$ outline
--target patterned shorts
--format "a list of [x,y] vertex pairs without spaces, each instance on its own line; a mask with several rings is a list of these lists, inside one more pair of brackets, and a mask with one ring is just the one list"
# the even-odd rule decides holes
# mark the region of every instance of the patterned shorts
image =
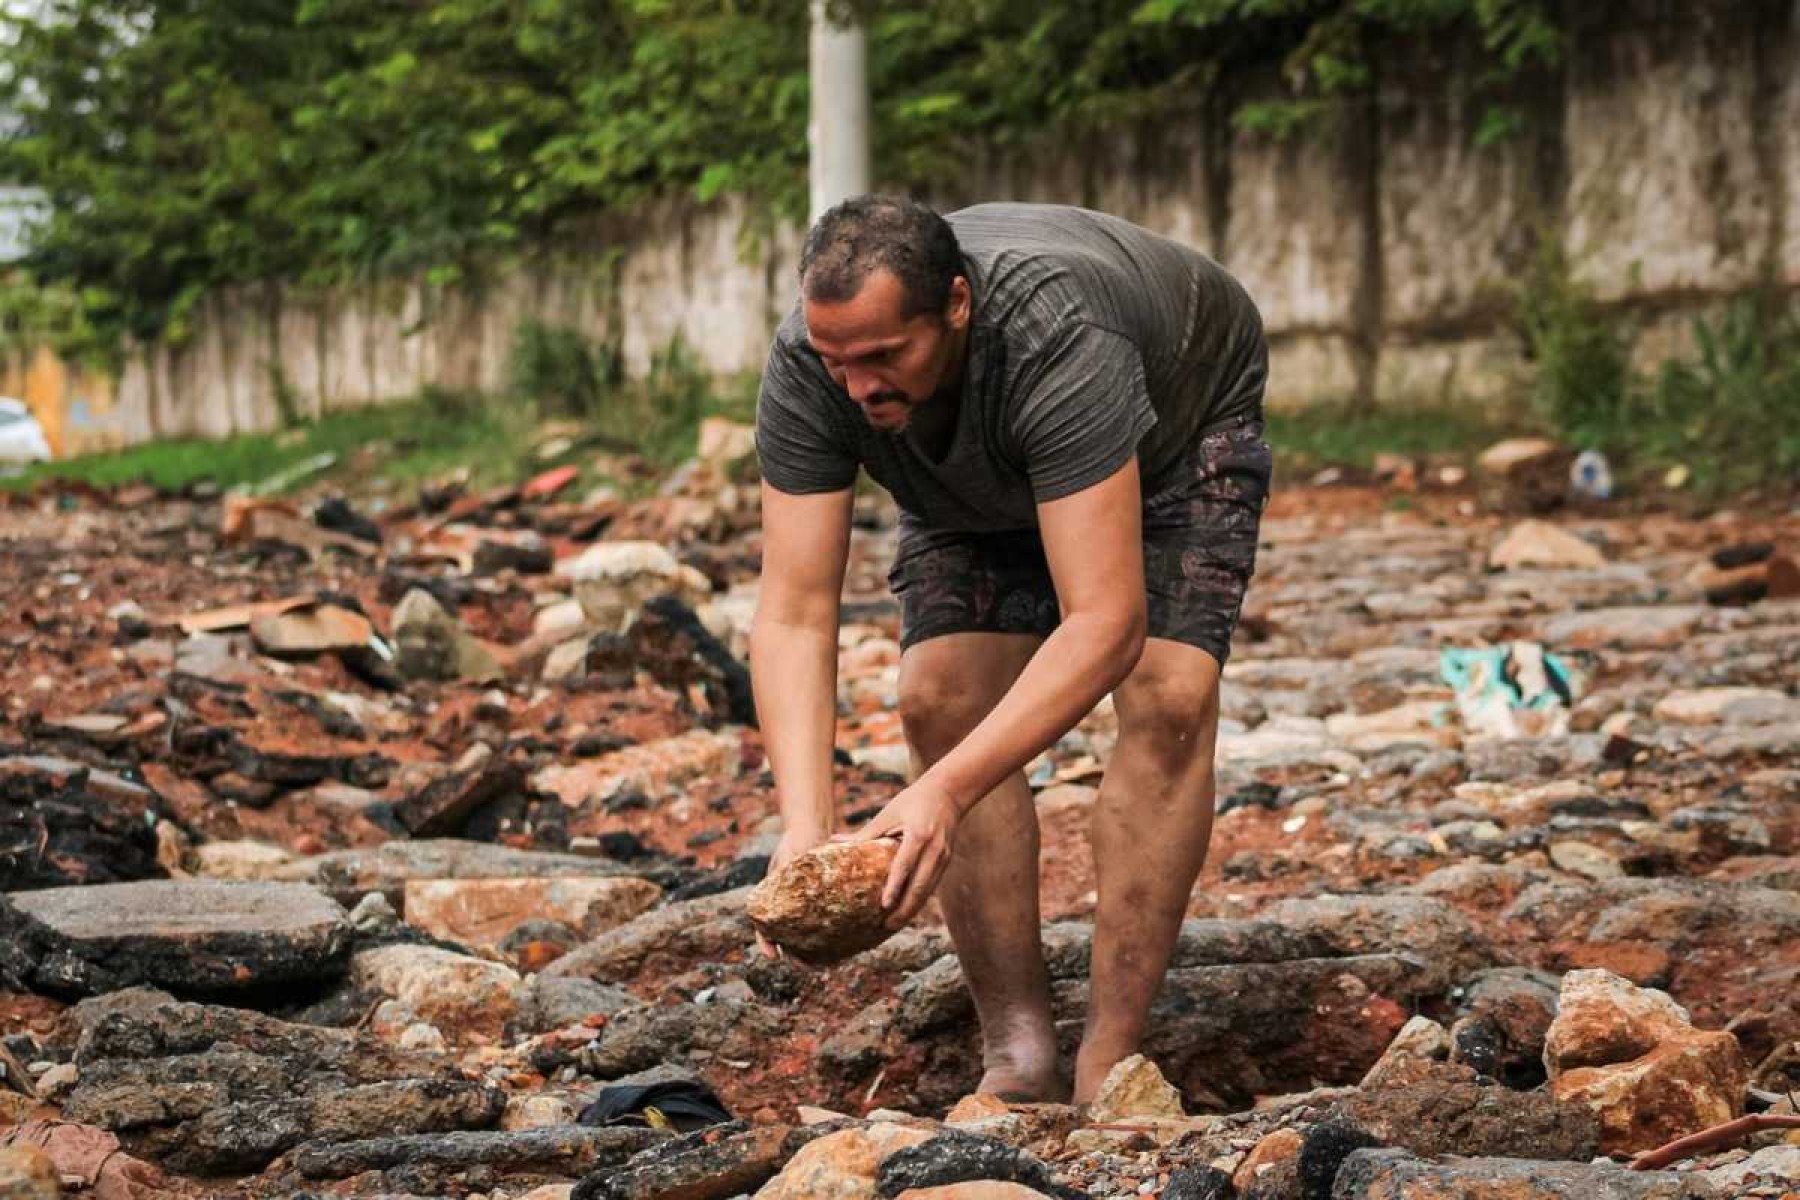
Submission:
[[[1260,517],[1270,491],[1271,453],[1258,420],[1203,435],[1175,477],[1145,499],[1142,525],[1149,636],[1197,646],[1224,665],[1254,566]],[[1060,621],[1060,609],[1041,540],[1036,530],[976,533],[927,529],[903,524],[899,551],[888,581],[900,600],[902,647],[947,634],[965,632],[1023,633],[1046,637]]]

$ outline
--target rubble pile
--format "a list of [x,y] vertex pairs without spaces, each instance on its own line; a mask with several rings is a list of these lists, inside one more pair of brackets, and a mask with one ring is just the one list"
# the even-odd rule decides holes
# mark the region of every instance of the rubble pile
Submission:
[[[283,500],[54,487],[0,500],[0,1196],[481,1197],[485,1200],[1162,1197],[1167,1200],[1800,1198],[1800,599],[1791,578],[1800,514],[1739,511],[1704,519],[1557,510],[1571,456],[1551,443],[1497,446],[1468,482],[1422,490],[1412,463],[1376,483],[1280,490],[1265,519],[1257,576],[1223,687],[1215,840],[1144,1043],[1086,1108],[970,1094],[981,1074],[973,1003],[935,907],[895,934],[875,906],[893,843],[838,844],[764,881],[780,829],[743,661],[759,563],[754,474],[743,429],[716,424],[703,456],[666,479],[627,469],[637,500],[580,491],[572,469],[480,494],[439,482],[406,502],[374,492]],[[859,499],[840,641],[839,819],[865,822],[902,785],[892,511]],[[1105,704],[1029,769],[1043,831],[1044,939],[1059,1028],[1071,1053],[1088,997],[1095,881],[1084,834],[1117,727]]]

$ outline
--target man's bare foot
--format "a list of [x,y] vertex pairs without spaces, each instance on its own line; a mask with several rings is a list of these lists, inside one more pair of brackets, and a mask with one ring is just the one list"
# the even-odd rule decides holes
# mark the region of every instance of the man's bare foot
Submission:
[[1009,1070],[990,1069],[984,1073],[977,1090],[982,1093],[995,1096],[1010,1103],[1061,1103],[1069,1101],[1070,1085],[1055,1070],[1034,1076],[1025,1076]]
[[984,1074],[977,1090],[1014,1103],[1065,1102],[1070,1094],[1069,1085],[1058,1069],[1057,1054],[1053,1037],[1018,1039],[1007,1045],[988,1048],[984,1054]]
[[1073,1102],[1078,1105],[1088,1105],[1092,1103],[1107,1075],[1118,1062],[1129,1056],[1130,1052],[1122,1053],[1115,1047],[1101,1047],[1084,1044],[1077,1056]]

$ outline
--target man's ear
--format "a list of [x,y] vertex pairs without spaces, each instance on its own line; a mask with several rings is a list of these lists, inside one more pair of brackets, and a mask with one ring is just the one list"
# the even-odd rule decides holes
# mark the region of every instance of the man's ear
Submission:
[[968,327],[972,309],[972,290],[966,277],[959,275],[953,279],[951,286],[945,314],[946,323],[951,330],[960,331]]

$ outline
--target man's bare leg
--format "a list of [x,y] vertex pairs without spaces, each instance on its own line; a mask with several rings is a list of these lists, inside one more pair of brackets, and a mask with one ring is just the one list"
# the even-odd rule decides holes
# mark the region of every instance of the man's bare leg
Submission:
[[1218,718],[1218,663],[1206,652],[1184,644],[1152,638],[1133,673],[1113,694],[1121,730],[1095,806],[1092,830],[1098,885],[1089,1010],[1076,1066],[1075,1102],[1089,1103],[1112,1065],[1138,1051],[1151,1004],[1163,981],[1193,885],[1204,861],[1214,812],[1213,762]]
[[[1021,1100],[1054,1100],[1068,1095],[1059,1072],[1047,974],[1040,935],[1039,883],[1039,831],[1034,803],[1023,775],[1015,775],[980,801],[956,828],[950,862],[935,893],[974,999],[982,1031],[984,1074],[978,1090]],[[950,752],[1002,697],[1041,642],[1029,635],[966,633],[930,639],[909,649],[902,659],[900,691],[904,728],[918,770]]]

